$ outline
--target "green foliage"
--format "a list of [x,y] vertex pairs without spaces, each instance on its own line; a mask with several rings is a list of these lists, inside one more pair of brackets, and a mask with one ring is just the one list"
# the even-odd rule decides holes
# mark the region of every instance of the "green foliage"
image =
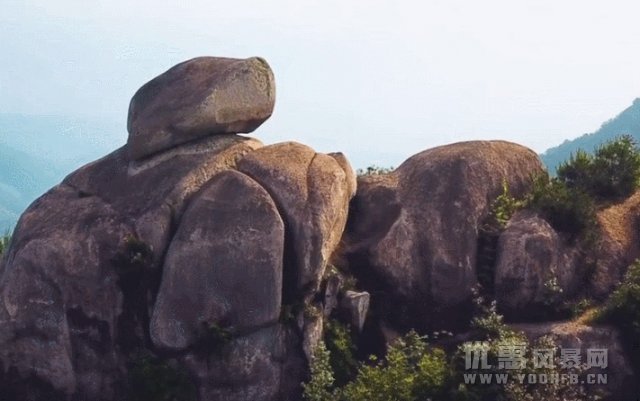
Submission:
[[356,173],[357,173],[358,176],[381,175],[387,174],[392,172],[395,169],[392,167],[381,167],[376,165],[373,165],[369,166],[365,169],[358,169]]
[[534,178],[533,187],[527,203],[528,207],[540,213],[557,230],[568,234],[573,238],[589,238],[595,235],[597,228],[596,211],[594,203],[590,196],[578,189],[568,187],[564,182],[557,178],[551,178],[544,174]]
[[334,380],[333,374],[330,362],[330,354],[322,340],[318,345],[314,353],[310,366],[311,379],[306,383],[302,383],[303,391],[303,398],[307,401],[328,401],[333,400],[333,395],[335,391],[333,388]]
[[0,257],[9,247],[9,245],[11,240],[11,236],[8,232],[4,234],[6,235],[1,236],[0,239]]
[[634,193],[640,181],[640,153],[633,138],[627,135],[613,139],[598,147],[592,156],[581,150],[571,155],[570,159],[560,165],[557,172],[559,180],[569,187],[586,193],[595,198],[606,200],[625,198]]
[[196,389],[187,372],[180,368],[160,359],[149,352],[146,351],[137,353],[132,362],[129,371],[129,399],[133,401],[195,401],[197,397]]
[[444,351],[428,346],[423,337],[412,331],[389,347],[386,358],[381,360],[371,356],[368,364],[361,363],[354,380],[341,387],[336,387],[330,361],[330,353],[323,344],[318,347],[311,365],[311,380],[303,385],[305,400],[310,401],[421,401],[442,395],[449,373],[449,369]]
[[503,179],[502,188],[502,193],[492,202],[489,217],[481,226],[479,232],[477,250],[477,270],[478,280],[483,291],[487,293],[492,293],[494,289],[494,274],[497,257],[497,248],[500,235],[515,212],[525,206],[525,201],[517,199],[511,195],[507,181]]
[[606,309],[609,314],[614,317],[618,317],[627,327],[640,335],[640,261],[637,261],[630,266],[621,285],[614,291],[607,303]]
[[[613,323],[620,328],[627,338],[630,343],[631,349],[640,349],[640,260],[636,260],[629,268],[621,284],[613,293],[607,301],[603,311],[601,312],[600,320],[605,320]],[[640,355],[636,352],[632,352],[632,356],[637,367],[640,367]]]
[[356,372],[358,367],[358,362],[355,356],[356,348],[352,339],[349,327],[336,320],[328,320],[325,325],[324,341],[330,354],[330,361],[331,367],[334,373],[336,385],[342,386],[354,378]]
[[509,186],[507,181],[503,179],[502,188],[502,193],[493,201],[491,209],[491,219],[497,226],[499,228],[503,229],[516,211],[520,209],[524,206],[524,202],[513,197],[510,192]]
[[483,336],[487,338],[498,338],[503,336],[508,329],[504,322],[504,319],[502,315],[498,314],[496,301],[492,301],[488,306],[484,306],[484,300],[481,296],[474,299],[475,306],[481,311],[472,320],[471,327],[480,331]]
[[[470,385],[464,383],[463,374],[470,372],[463,366],[464,357],[467,353],[483,348],[487,354],[487,360],[493,367],[481,370],[483,374],[506,373],[490,361],[496,361],[501,349],[519,347],[524,350],[524,357],[525,361],[532,361],[532,349],[558,349],[551,337],[544,337],[532,344],[522,333],[515,331],[505,324],[502,316],[497,313],[495,301],[486,306],[483,298],[477,297],[476,303],[480,310],[479,315],[473,320],[472,325],[486,339],[482,342],[467,342],[460,345],[454,359],[454,370],[449,399],[460,401],[482,401],[487,400],[520,401],[524,400],[533,401],[541,400],[558,401],[594,401],[599,398],[592,394],[587,394],[584,387],[560,381],[541,385],[521,383],[516,380],[511,380],[505,385],[495,383],[486,385]],[[555,366],[543,368],[534,368],[530,362],[526,366],[508,371],[511,375],[524,374],[546,374],[550,376],[569,373],[582,373],[583,368],[576,368],[572,371],[561,370],[557,351]]]
[[341,392],[341,400],[348,401],[415,401],[438,397],[442,394],[449,372],[445,353],[440,349],[429,347],[422,337],[412,331],[390,346],[385,360],[378,361],[374,358],[371,359],[371,365],[362,365],[359,370],[356,379],[344,387]]

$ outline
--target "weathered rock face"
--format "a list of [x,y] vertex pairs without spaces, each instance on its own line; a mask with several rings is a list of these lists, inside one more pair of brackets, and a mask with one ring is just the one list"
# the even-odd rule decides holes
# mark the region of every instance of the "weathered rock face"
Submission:
[[408,324],[406,317],[411,316],[412,324],[428,326],[428,322],[438,320],[446,326],[466,323],[466,319],[455,315],[454,311],[469,300],[476,278],[475,265],[479,226],[488,215],[491,202],[501,192],[503,180],[507,182],[512,193],[517,196],[527,190],[532,175],[542,171],[541,161],[533,151],[512,143],[496,141],[492,142],[469,142],[439,147],[417,154],[406,161],[396,170],[388,175],[363,177],[358,181],[358,192],[353,202],[347,238],[350,265],[359,271],[360,278],[375,290],[382,290],[389,298],[379,303],[393,306],[385,313],[400,324]]
[[184,215],[165,258],[162,281],[151,323],[151,336],[157,346],[172,349],[184,349],[196,342],[199,336],[205,335],[204,329],[216,324],[233,333],[246,331],[276,323],[280,315],[282,295],[282,260],[284,252],[284,226],[270,195],[249,177],[234,171],[227,171],[216,176],[198,194]]
[[134,95],[129,108],[128,127],[129,134],[128,149],[131,158],[137,160],[203,136],[234,133],[245,133],[252,132],[270,116],[273,110],[275,101],[275,86],[273,74],[266,61],[260,58],[238,59],[207,57],[202,57],[190,60],[177,65],[146,84]]
[[352,328],[356,328],[358,332],[362,331],[369,310],[370,300],[370,294],[367,292],[346,291],[343,298],[341,307],[344,309],[349,319]]
[[342,165],[335,157],[317,153],[307,146],[291,142],[263,147],[242,159],[238,165],[238,169],[251,177],[265,187],[274,198],[284,217],[285,223],[294,241],[289,244],[295,258],[292,262],[297,267],[287,272],[295,286],[296,291],[311,294],[318,291],[321,278],[331,254],[340,241],[347,219],[349,202],[353,193],[353,171],[343,157]]
[[513,325],[514,329],[522,331],[531,341],[547,335],[553,338],[558,346],[565,349],[578,349],[582,358],[582,362],[586,363],[586,354],[589,349],[606,349],[608,365],[605,369],[595,368],[585,373],[595,374],[607,374],[607,383],[603,385],[587,385],[587,391],[593,394],[600,393],[605,395],[604,399],[612,401],[625,400],[631,401],[637,399],[637,393],[638,387],[629,356],[623,346],[619,331],[615,328],[608,326],[589,326],[575,322],[556,322],[554,323],[526,324]]
[[624,276],[627,267],[640,256],[640,241],[638,237],[638,219],[640,215],[640,192],[638,192],[621,203],[612,205],[598,213],[598,220],[601,231],[598,244],[591,252],[595,267],[593,276],[589,284],[592,293],[596,298],[604,299],[612,292]]
[[499,239],[497,252],[498,257],[495,269],[495,295],[499,308],[507,317],[522,320],[537,318],[549,307],[557,306],[577,292],[587,272],[586,268],[582,265],[580,252],[574,247],[568,246],[549,224],[543,219],[530,212],[518,212],[511,220]]
[[[67,177],[62,183],[73,188],[83,196],[94,196],[111,205],[130,220],[138,236],[154,250],[154,266],[159,265],[163,252],[167,249],[172,229],[179,221],[189,199],[207,182],[216,174],[234,167],[240,158],[263,145],[259,140],[234,135],[208,138],[172,149],[144,162],[130,161],[126,146],[111,154],[78,170]],[[58,206],[63,207],[64,201]]]
[[[6,368],[12,367],[25,376],[33,374],[62,391],[72,393],[80,386],[86,385],[89,392],[113,397],[119,364],[113,349],[116,339],[116,322],[122,307],[122,299],[113,262],[116,258],[121,241],[131,230],[126,221],[106,203],[96,197],[84,196],[64,184],[53,189],[43,196],[23,215],[16,229],[0,284],[3,302],[0,308],[0,356]],[[97,371],[110,374],[93,380]]]

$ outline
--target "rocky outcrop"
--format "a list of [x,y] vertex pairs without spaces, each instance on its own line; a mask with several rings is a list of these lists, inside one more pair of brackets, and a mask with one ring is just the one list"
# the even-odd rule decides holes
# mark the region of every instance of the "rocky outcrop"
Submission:
[[383,314],[400,325],[416,325],[425,328],[432,326],[454,326],[467,323],[467,319],[457,313],[470,299],[472,289],[476,283],[476,258],[479,227],[488,216],[491,203],[501,191],[505,180],[515,197],[522,194],[529,188],[531,175],[543,170],[537,154],[528,149],[512,143],[496,141],[491,142],[468,142],[444,146],[425,151],[410,158],[391,174],[361,177],[358,182],[358,192],[353,202],[347,238],[350,265],[358,271],[359,276],[373,291],[384,293],[387,298],[375,300],[385,310]]
[[[363,358],[367,353],[383,353],[387,345],[412,327],[424,335],[459,327],[468,335],[473,290],[478,282],[478,250],[493,202],[507,184],[512,196],[521,197],[531,188],[531,176],[543,170],[539,158],[527,148],[503,141],[478,141],[448,145],[418,153],[389,174],[357,177],[343,153],[322,154],[303,144],[289,142],[265,146],[260,141],[236,135],[253,131],[272,114],[275,92],[273,74],[262,59],[197,58],[178,65],[142,87],[131,101],[127,145],[74,172],[32,204],[20,219],[9,248],[0,260],[0,398],[15,400],[128,400],[136,391],[154,390],[134,399],[171,399],[182,389],[200,400],[239,401],[300,401],[302,381],[308,377],[310,361],[322,339],[340,334],[338,347]],[[595,261],[596,281],[583,287],[582,251],[565,243],[546,221],[531,212],[517,212],[497,241],[494,289],[500,310],[511,320],[528,318],[541,306],[556,306],[579,290],[607,296],[625,271],[622,266],[638,254],[635,218],[640,200],[637,196],[599,212],[604,240],[587,254]],[[610,344],[616,390],[628,388],[630,369],[614,329],[567,323],[523,326],[531,337],[550,334],[566,346]],[[352,351],[349,339],[361,347]],[[560,297],[548,292],[560,289]]]
[[185,349],[206,334],[206,329],[216,325],[233,333],[239,333],[259,327],[272,325],[278,321],[281,312],[284,241],[284,224],[269,194],[249,177],[234,171],[226,171],[213,178],[192,202],[183,217],[165,258],[162,281],[151,321],[151,336],[157,346],[172,349]]
[[507,317],[519,320],[535,319],[546,313],[548,308],[556,307],[577,292],[588,270],[581,264],[581,254],[575,247],[567,245],[563,239],[545,220],[530,212],[519,212],[510,221],[499,239],[497,250],[498,259],[495,268],[495,295],[499,308]]
[[266,188],[272,195],[282,213],[291,237],[295,239],[289,246],[292,253],[294,269],[288,269],[289,278],[295,289],[308,295],[317,292],[328,261],[341,238],[347,219],[349,202],[353,194],[353,170],[342,156],[342,164],[334,157],[317,153],[307,146],[291,142],[264,147],[248,155],[239,162],[238,169],[251,177]]
[[308,361],[322,335],[323,311],[307,318],[304,311],[317,309],[323,272],[342,235],[347,218],[349,202],[356,189],[355,175],[343,154],[321,154],[304,145],[288,143],[265,147],[257,140],[234,135],[253,130],[271,114],[274,100],[273,76],[261,59],[240,60],[203,58],[180,64],[141,88],[132,100],[129,118],[129,143],[111,154],[76,171],[29,207],[17,226],[11,246],[3,260],[0,281],[0,390],[8,389],[20,399],[59,399],[125,400],[142,375],[151,374],[137,355],[149,355],[168,370],[185,368],[200,400],[246,401],[298,400]]
[[589,374],[606,376],[606,384],[591,384],[585,387],[590,394],[601,394],[605,395],[604,399],[613,401],[622,400],[635,400],[637,396],[637,385],[629,356],[623,345],[619,331],[615,328],[608,326],[590,326],[575,322],[556,322],[552,323],[528,324],[513,325],[513,328],[524,333],[531,340],[535,340],[545,336],[550,336],[560,348],[578,350],[582,363],[587,363],[587,352],[591,349],[606,349],[607,366],[601,369],[597,368],[584,372],[580,379],[583,384],[588,380],[585,375]]
[[610,206],[598,212],[598,221],[600,229],[600,237],[598,242],[591,252],[594,263],[594,272],[589,284],[591,294],[600,299],[605,299],[615,288],[624,276],[627,267],[640,256],[640,240],[638,236],[638,219],[640,215],[640,191],[622,202]]
[[370,294],[367,292],[357,292],[349,290],[345,292],[345,293],[342,299],[341,306],[345,312],[351,327],[360,332],[363,330],[366,318],[369,310],[370,300]]
[[265,60],[256,57],[242,60],[238,59],[207,57],[201,57],[180,63],[149,82],[139,89],[132,99],[129,107],[128,128],[129,133],[128,150],[131,159],[137,160],[204,136],[235,133],[248,133],[253,131],[271,116],[275,101],[275,86],[273,74]]

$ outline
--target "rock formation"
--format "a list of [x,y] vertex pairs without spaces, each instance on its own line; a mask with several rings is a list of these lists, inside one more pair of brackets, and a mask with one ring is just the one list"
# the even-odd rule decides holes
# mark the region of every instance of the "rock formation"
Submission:
[[497,250],[498,258],[495,268],[495,288],[496,300],[506,316],[521,320],[534,319],[544,313],[545,308],[559,305],[563,301],[574,295],[586,275],[586,268],[581,264],[582,258],[578,250],[565,244],[562,238],[544,219],[526,212],[520,212],[513,217],[500,237]]
[[462,143],[440,147],[422,152],[408,159],[397,169],[388,175],[363,177],[358,181],[358,192],[353,202],[347,239],[349,258],[353,267],[360,270],[361,277],[373,279],[389,291],[383,291],[390,299],[373,301],[392,307],[383,313],[398,324],[406,327],[417,320],[420,327],[427,328],[432,321],[444,322],[447,328],[465,325],[468,319],[458,314],[470,300],[472,288],[477,284],[476,259],[479,227],[489,215],[491,201],[499,195],[505,180],[515,195],[527,192],[531,175],[543,170],[537,154],[526,148],[505,141]]
[[[273,113],[276,83],[268,64],[260,58],[241,60],[207,57],[185,61],[145,84],[132,98],[128,121],[129,140],[124,147],[74,172],[32,204],[19,220],[10,247],[0,262],[0,400],[127,400],[162,389],[165,399],[237,401],[298,401],[316,348],[325,336],[330,318],[339,320],[365,351],[382,353],[392,340],[413,327],[423,334],[450,328],[468,336],[472,299],[479,281],[478,254],[483,227],[505,182],[513,196],[524,197],[532,186],[531,176],[544,171],[534,151],[503,141],[473,141],[443,146],[417,153],[391,173],[357,177],[343,153],[323,154],[295,141],[264,146],[259,140],[238,135],[254,131]],[[639,195],[598,212],[604,235],[596,248],[584,250],[568,242],[542,217],[530,211],[517,212],[497,239],[491,273],[494,284],[491,295],[509,320],[546,319],[544,306],[558,307],[589,292],[602,300],[615,288],[629,262],[638,256],[636,224]],[[612,347],[618,390],[610,396],[627,395],[634,378],[615,329],[562,323],[541,323],[519,327],[533,338],[549,334],[566,344],[607,342]],[[593,261],[594,278],[590,282],[583,265],[585,260]],[[556,299],[548,295],[549,280],[562,292]]]
[[296,142],[263,147],[258,140],[241,137],[235,133],[251,132],[272,114],[275,92],[273,73],[262,59],[233,60],[207,57],[191,60],[176,66],[143,86],[132,99],[129,117],[129,141],[123,148],[73,173],[29,207],[20,220],[2,270],[0,321],[0,358],[16,393],[36,399],[34,381],[65,398],[100,400],[126,399],[128,375],[137,363],[132,356],[144,350],[158,356],[170,353],[169,362],[186,367],[202,400],[297,400],[307,369],[302,345],[311,321],[294,311],[302,326],[283,322],[283,308],[310,301],[318,291],[328,260],[340,240],[347,219],[349,202],[355,191],[355,174],[342,154],[324,155]]

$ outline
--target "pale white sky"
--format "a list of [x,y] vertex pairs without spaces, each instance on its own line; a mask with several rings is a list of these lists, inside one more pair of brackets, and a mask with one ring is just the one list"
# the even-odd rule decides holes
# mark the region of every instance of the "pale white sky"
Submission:
[[268,143],[291,139],[306,143],[322,151],[343,150],[358,167],[373,163],[395,165],[417,151],[443,143],[473,139],[506,139],[524,144],[539,151],[595,129],[640,97],[640,5],[637,1],[513,0],[462,1],[458,0],[388,1],[365,0],[279,1],[140,1],[28,1],[0,0],[0,113],[100,116],[123,122],[120,143],[126,139],[125,121],[129,99],[139,86],[179,61],[201,55],[237,57],[264,56],[272,66],[277,80],[277,105],[273,117],[253,134]]

